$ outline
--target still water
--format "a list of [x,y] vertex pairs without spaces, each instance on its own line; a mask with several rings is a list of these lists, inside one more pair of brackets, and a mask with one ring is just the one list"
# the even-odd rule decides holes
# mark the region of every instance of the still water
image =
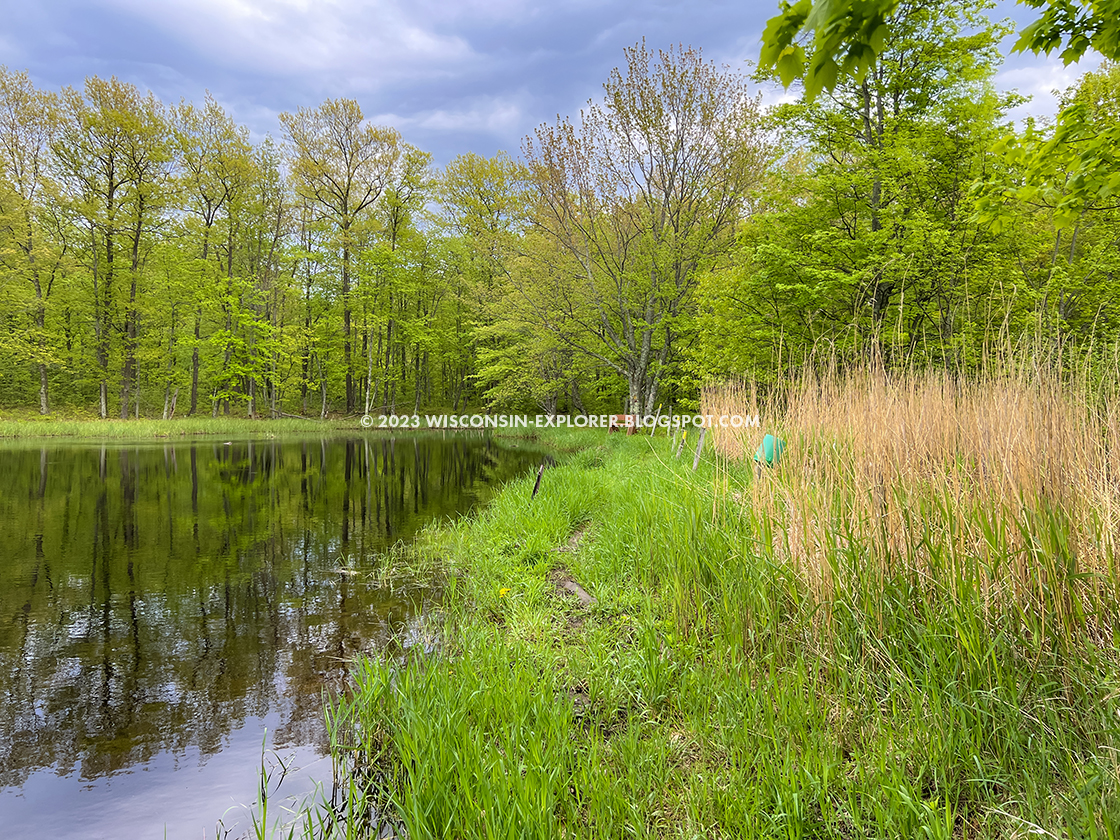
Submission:
[[350,439],[216,441],[152,445],[12,445],[0,449],[0,837],[13,838],[192,838],[241,835],[248,829],[262,762],[281,783],[270,807],[308,795],[318,782],[330,790],[332,768],[323,742],[322,695],[345,684],[347,660],[371,648],[408,642],[422,613],[439,595],[422,587],[385,586],[363,571],[377,555],[434,520],[468,512],[504,481],[539,464],[538,450],[501,446],[483,437],[370,437]]

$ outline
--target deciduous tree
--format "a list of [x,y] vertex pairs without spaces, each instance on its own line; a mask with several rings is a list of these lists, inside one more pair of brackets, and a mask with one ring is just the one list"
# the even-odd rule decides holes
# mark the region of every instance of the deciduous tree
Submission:
[[698,273],[729,248],[737,222],[748,212],[751,193],[758,184],[770,152],[761,124],[758,101],[751,96],[744,76],[704,61],[699,50],[683,47],[654,54],[643,43],[626,50],[626,68],[612,71],[600,103],[590,102],[577,124],[567,119],[540,127],[526,143],[525,152],[537,192],[535,225],[569,254],[579,271],[566,278],[563,296],[573,303],[566,312],[538,311],[540,324],[626,378],[631,411],[650,414],[657,400],[660,376],[671,360],[690,308]]
[[15,73],[0,65],[0,219],[4,242],[0,247],[0,262],[8,272],[30,287],[34,295],[31,329],[16,333],[24,338],[23,349],[36,367],[39,381],[39,412],[46,415],[50,410],[48,367],[54,358],[46,330],[46,309],[59,268],[60,251],[46,236],[40,215],[47,195],[48,202],[55,187],[49,177],[51,147],[59,127],[58,99],[55,95],[35,89],[26,73]]
[[335,246],[340,258],[340,289],[347,412],[354,412],[356,393],[352,349],[352,306],[351,299],[352,263],[355,252],[355,233],[391,180],[401,153],[401,140],[394,129],[370,125],[365,119],[357,102],[349,99],[329,99],[318,107],[279,115],[290,145],[290,164],[297,191],[331,220],[336,232]]

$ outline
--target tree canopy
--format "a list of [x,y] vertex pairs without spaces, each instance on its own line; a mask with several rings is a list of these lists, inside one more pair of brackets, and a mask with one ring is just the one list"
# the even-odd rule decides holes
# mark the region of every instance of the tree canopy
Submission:
[[[1006,115],[1022,98],[994,88],[1008,24],[989,21],[990,2],[801,2],[770,20],[756,77],[712,63],[692,46],[657,50],[636,43],[579,116],[541,125],[525,139],[520,155],[462,153],[441,169],[391,127],[371,124],[356,100],[332,99],[279,116],[283,137],[255,140],[213,99],[169,105],[121,80],[90,77],[81,89],[39,90],[24,73],[0,69],[0,404],[50,413],[57,407],[125,418],[200,413],[337,415],[468,408],[654,412],[660,403],[692,405],[710,377],[771,377],[822,357],[969,368],[1018,343],[1101,354],[1116,341],[1115,253],[1120,234],[1120,97],[1117,64],[1107,63],[1064,93],[1055,121],[1012,126]],[[1112,56],[1116,24],[1108,4],[1036,3],[1042,17],[1023,30],[1017,47],[1078,58],[1091,48]],[[803,83],[804,97],[764,109],[753,82],[770,78]]]

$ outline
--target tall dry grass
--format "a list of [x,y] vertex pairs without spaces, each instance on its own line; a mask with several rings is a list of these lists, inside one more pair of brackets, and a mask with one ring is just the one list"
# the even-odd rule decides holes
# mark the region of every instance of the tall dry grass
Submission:
[[726,502],[749,506],[771,523],[773,555],[792,566],[823,602],[868,573],[886,578],[906,570],[923,586],[953,595],[975,590],[984,611],[1015,609],[1028,625],[1107,636],[1117,624],[1117,542],[1120,526],[1120,410],[1115,377],[1091,377],[1085,369],[1071,375],[1024,363],[1006,374],[961,378],[942,371],[889,374],[877,365],[843,373],[832,365],[823,374],[805,373],[764,399],[747,380],[705,389],[701,409],[707,414],[759,414],[762,429],[710,429],[715,450],[733,459],[750,458],[765,432],[780,435],[788,444],[778,469],[759,471],[759,480]]
[[[788,405],[758,408],[787,422],[787,461],[761,479],[721,458],[675,458],[659,438],[582,433],[585,448],[549,469],[539,494],[530,500],[533,475],[509,485],[477,517],[431,536],[430,551],[462,573],[448,576],[441,613],[451,644],[359,665],[355,693],[330,710],[333,751],[351,809],[341,830],[391,817],[397,835],[440,839],[455,825],[465,837],[743,837],[1114,838],[1120,836],[1120,702],[1116,646],[1090,644],[1084,630],[1105,627],[1078,577],[1045,558],[1064,553],[1074,527],[1041,496],[1018,508],[1020,490],[1040,487],[1037,477],[1011,468],[996,482],[996,454],[934,447],[929,429],[943,429],[944,441],[961,441],[1004,411],[996,398],[931,377],[862,380],[834,374],[787,392]],[[552,580],[560,566],[598,601],[585,610],[561,594]],[[976,409],[969,430],[951,431],[950,399]],[[1027,568],[1027,578],[1011,586],[1013,562]],[[733,410],[750,394],[723,392]],[[1015,559],[1013,539],[1035,554]],[[749,456],[758,436],[737,443]],[[1004,450],[1025,445],[1012,435]]]

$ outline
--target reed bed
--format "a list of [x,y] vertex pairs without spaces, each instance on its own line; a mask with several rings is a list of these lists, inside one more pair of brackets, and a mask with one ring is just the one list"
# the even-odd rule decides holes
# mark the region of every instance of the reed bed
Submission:
[[[1022,368],[1008,375],[959,378],[942,371],[891,375],[875,367],[845,373],[803,374],[780,393],[762,399],[751,383],[739,382],[706,389],[701,400],[705,413],[758,413],[765,427],[789,444],[777,470],[764,470],[746,491],[723,501],[749,508],[753,516],[767,519],[774,556],[794,569],[823,605],[856,577],[909,574],[915,584],[933,592],[975,590],[984,613],[1017,610],[1023,629],[1057,635],[1089,633],[1100,642],[1111,637],[1117,627],[1117,539],[1120,529],[1120,405],[1112,384],[1091,386],[1087,377],[1062,378],[1052,372]],[[753,454],[759,430],[712,428],[713,446],[728,458],[741,461]],[[837,562],[858,548],[856,564]]]

